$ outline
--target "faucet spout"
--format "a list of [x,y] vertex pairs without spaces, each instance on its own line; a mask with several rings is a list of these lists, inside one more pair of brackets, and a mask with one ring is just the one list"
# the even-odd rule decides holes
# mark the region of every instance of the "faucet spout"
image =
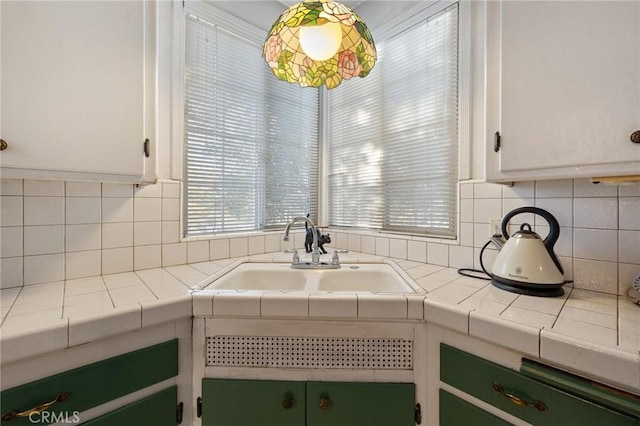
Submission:
[[305,222],[311,230],[313,239],[312,252],[312,264],[317,266],[320,262],[320,251],[318,245],[318,235],[316,226],[310,218],[301,216],[297,216],[290,220],[285,228],[285,232],[283,237],[283,241],[289,241],[289,233],[292,225],[297,222]]

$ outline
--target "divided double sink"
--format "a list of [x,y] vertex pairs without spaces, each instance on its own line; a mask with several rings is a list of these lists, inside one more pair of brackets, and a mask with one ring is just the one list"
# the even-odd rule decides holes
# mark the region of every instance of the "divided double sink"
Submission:
[[242,263],[210,284],[206,289],[218,289],[280,291],[329,292],[363,292],[386,293],[415,293],[414,289],[400,274],[392,265],[385,263],[375,263],[343,264],[340,269],[292,269],[289,264],[281,263]]

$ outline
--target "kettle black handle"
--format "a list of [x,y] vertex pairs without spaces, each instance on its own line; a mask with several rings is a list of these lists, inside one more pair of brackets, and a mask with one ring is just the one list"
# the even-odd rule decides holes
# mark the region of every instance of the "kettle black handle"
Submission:
[[506,214],[503,219],[501,225],[501,230],[506,240],[510,238],[507,227],[510,219],[519,214],[526,213],[533,213],[542,216],[547,222],[550,228],[549,233],[543,242],[552,259],[560,271],[564,273],[563,269],[553,250],[555,244],[559,237],[560,231],[560,227],[556,218],[549,212],[543,209],[530,206],[515,209]]

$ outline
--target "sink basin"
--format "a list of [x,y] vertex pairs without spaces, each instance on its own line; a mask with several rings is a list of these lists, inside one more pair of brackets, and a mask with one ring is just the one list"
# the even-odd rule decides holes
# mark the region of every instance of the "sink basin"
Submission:
[[414,289],[402,278],[390,264],[383,263],[369,264],[343,264],[340,269],[291,269],[290,264],[278,263],[256,263],[248,262],[239,265],[221,277],[212,282],[208,289],[284,291],[327,292],[360,292],[383,293],[414,293]]
[[402,293],[415,292],[398,274],[389,264],[361,264],[350,266],[345,265],[339,270],[323,272],[318,283],[318,291],[327,291],[334,292],[338,291],[361,292],[397,292]]
[[255,290],[304,290],[307,280],[303,271],[291,269],[288,264],[254,263],[243,263],[213,283],[211,287],[216,289]]

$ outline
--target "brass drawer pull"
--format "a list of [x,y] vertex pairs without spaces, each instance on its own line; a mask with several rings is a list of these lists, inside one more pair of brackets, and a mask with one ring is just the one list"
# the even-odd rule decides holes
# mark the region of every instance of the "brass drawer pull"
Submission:
[[7,149],[8,145],[6,141],[2,139],[0,139],[0,151]]
[[27,410],[20,412],[16,412],[15,410],[11,410],[3,414],[0,419],[4,422],[10,421],[16,418],[21,418],[28,417],[33,414],[38,414],[44,412],[58,402],[62,402],[68,400],[70,397],[70,393],[66,392],[60,392],[52,401],[48,402],[42,404]]
[[538,400],[533,402],[528,402],[517,396],[504,390],[500,383],[495,382],[491,384],[493,390],[503,395],[513,403],[516,405],[524,407],[534,407],[537,411],[542,412],[547,412],[547,406],[543,402]]
[[640,143],[640,130],[633,132],[630,137],[630,140],[635,143]]

